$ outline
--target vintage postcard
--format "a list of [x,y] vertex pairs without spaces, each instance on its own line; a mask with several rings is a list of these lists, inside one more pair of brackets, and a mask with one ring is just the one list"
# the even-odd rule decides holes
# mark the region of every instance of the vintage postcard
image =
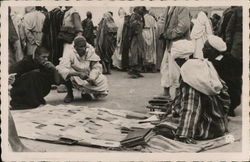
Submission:
[[16,1],[1,1],[1,98],[2,160],[7,161],[41,161],[45,160],[62,161],[80,160],[89,161],[111,161],[214,160],[249,160],[249,154],[249,3],[243,0],[237,1],[182,1],[178,1]]

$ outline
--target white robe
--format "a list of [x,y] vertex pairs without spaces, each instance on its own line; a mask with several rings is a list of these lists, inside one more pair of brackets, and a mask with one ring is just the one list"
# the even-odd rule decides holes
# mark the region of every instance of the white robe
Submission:
[[120,47],[122,39],[122,34],[124,22],[124,15],[123,17],[119,17],[119,19],[117,21],[118,30],[117,33],[117,43],[114,53],[112,57],[113,63],[113,65],[119,69],[122,69],[121,58],[122,58],[122,54],[120,50]]
[[[98,55],[95,54],[95,50],[94,49],[91,45],[87,44],[87,46],[86,55],[81,57],[79,56],[73,46],[67,48],[68,51],[63,56],[61,60],[59,65],[57,67],[58,72],[61,74],[64,80],[67,80],[68,74],[71,72],[82,72],[86,73],[89,77],[90,78],[94,80],[96,84],[96,86],[90,85],[86,80],[82,80],[79,76],[75,76],[68,78],[72,81],[74,88],[86,93],[107,93],[108,89],[108,86],[107,79],[102,73],[102,67],[100,63],[99,64],[100,59]],[[96,62],[94,66],[92,68],[90,65],[91,61],[95,61]]]
[[204,58],[202,50],[207,39],[207,36],[212,34],[212,28],[210,24],[209,20],[205,13],[201,11],[202,12],[199,12],[197,19],[193,20],[194,25],[190,36],[192,40],[193,40],[195,45],[195,49],[194,58]]

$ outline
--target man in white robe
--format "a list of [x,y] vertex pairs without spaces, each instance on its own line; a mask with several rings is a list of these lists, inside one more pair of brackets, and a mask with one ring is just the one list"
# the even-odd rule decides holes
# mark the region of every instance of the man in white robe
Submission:
[[69,52],[64,54],[57,68],[62,77],[65,81],[65,84],[67,88],[67,94],[64,100],[65,103],[71,103],[74,99],[73,91],[72,89],[73,87],[81,91],[82,95],[82,98],[86,99],[90,99],[99,98],[107,96],[108,92],[108,86],[106,77],[102,73],[102,65],[99,63],[100,59],[98,55],[96,55],[94,48],[89,44],[86,43],[86,39],[82,36],[77,36],[74,40],[72,48]]

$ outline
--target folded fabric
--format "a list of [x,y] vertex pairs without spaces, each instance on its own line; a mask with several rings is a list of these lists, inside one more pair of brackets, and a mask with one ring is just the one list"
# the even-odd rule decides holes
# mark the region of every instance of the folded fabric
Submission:
[[189,56],[193,54],[195,49],[193,42],[190,40],[179,40],[175,42],[173,42],[171,49],[171,54],[174,59],[179,58],[189,58]]
[[210,45],[216,49],[221,52],[226,51],[227,47],[225,42],[219,37],[214,35],[209,35],[208,37],[208,41]]
[[205,59],[189,59],[186,63],[185,62],[181,68],[181,74],[183,81],[189,85],[193,88],[202,93],[208,95],[215,95],[219,94],[223,86],[217,73],[217,72],[212,64],[212,63]]

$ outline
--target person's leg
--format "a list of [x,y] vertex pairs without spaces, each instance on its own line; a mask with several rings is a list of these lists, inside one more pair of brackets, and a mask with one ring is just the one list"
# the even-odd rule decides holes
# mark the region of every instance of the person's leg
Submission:
[[65,82],[65,85],[67,89],[67,94],[64,99],[65,104],[66,103],[69,103],[73,101],[74,100],[73,91],[73,86],[71,81],[69,80]]
[[136,70],[136,66],[131,66],[130,70],[129,68],[128,75],[129,73],[130,77],[135,79],[138,78],[137,71]]
[[163,96],[165,96],[171,98],[170,93],[170,88],[168,87],[164,87]]
[[112,63],[110,62],[106,62],[107,72],[107,74],[111,74],[111,67]]
[[145,77],[141,74],[142,70],[142,67],[143,66],[139,65],[135,67],[135,74],[139,77]]
[[9,125],[8,140],[13,151],[16,152],[28,152],[32,150],[29,149],[25,146],[23,144],[18,136],[14,121],[10,112],[9,113],[9,118],[8,116]]

